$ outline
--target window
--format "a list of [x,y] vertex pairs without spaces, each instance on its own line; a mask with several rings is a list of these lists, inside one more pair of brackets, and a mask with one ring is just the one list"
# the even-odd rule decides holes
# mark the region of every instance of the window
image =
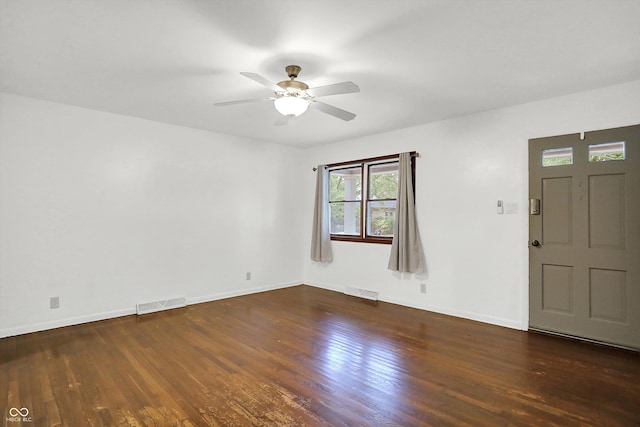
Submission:
[[368,175],[367,220],[367,236],[388,237],[393,237],[393,229],[395,221],[396,200],[398,189],[398,161],[379,164],[368,164]]
[[547,149],[542,151],[542,166],[545,167],[558,166],[569,165],[573,164],[573,147],[567,147],[563,148],[559,148]]
[[361,214],[362,184],[362,165],[357,165],[359,166],[329,170],[331,224],[330,228],[331,234],[361,236]]
[[[592,163],[625,160],[626,156],[625,147],[625,141],[618,141],[596,144],[592,144],[588,146],[588,161]],[[542,166],[547,167],[573,165],[573,147],[565,147],[563,148],[556,148],[546,149],[542,151]]]
[[399,174],[398,161],[398,155],[387,156],[328,165],[329,173],[329,205],[331,217],[330,226],[331,240],[337,240],[392,244]]
[[620,160],[625,160],[625,141],[620,141],[618,142],[612,142],[593,145],[589,145],[589,162],[600,162]]

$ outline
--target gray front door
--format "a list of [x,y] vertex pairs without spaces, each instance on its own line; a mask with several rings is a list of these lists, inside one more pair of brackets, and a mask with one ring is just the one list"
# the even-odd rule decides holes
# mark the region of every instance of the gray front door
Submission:
[[529,140],[529,192],[531,200],[529,242],[530,276],[530,328],[570,335],[640,350],[640,125],[633,126],[584,133],[584,140],[577,134],[535,139]]

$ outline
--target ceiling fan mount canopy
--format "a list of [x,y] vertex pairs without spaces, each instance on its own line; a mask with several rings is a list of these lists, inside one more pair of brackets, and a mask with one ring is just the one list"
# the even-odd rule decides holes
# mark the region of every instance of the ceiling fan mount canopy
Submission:
[[303,82],[294,80],[297,77],[301,70],[301,67],[296,65],[290,65],[284,68],[291,80],[280,81],[282,82],[277,83],[278,86],[287,91],[291,91],[291,90],[300,92],[308,90],[309,86]]
[[289,65],[285,67],[285,70],[288,76],[292,79],[297,78],[301,70],[301,67],[297,65]]

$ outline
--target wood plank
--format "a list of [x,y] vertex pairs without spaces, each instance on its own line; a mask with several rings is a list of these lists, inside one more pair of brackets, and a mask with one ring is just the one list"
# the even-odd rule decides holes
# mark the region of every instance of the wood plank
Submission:
[[301,286],[222,300],[139,317],[133,316],[0,339],[0,409],[6,418],[11,407],[28,407],[35,425],[83,426],[152,425],[201,426],[243,425],[314,426],[392,425],[411,426],[536,426],[625,426],[640,425],[640,354],[536,333],[528,333],[385,303],[376,303],[313,287]]

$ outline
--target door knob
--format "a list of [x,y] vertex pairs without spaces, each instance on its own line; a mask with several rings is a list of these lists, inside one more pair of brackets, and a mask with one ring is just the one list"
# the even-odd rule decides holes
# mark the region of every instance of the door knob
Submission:
[[533,240],[531,243],[532,246],[536,247],[540,247],[541,245],[539,241],[537,240]]

